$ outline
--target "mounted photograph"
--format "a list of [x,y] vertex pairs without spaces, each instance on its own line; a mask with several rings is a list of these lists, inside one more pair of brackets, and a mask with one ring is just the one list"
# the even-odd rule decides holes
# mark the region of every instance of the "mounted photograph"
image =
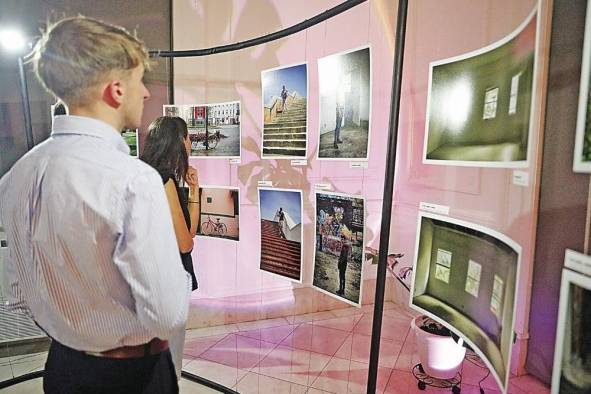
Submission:
[[363,197],[338,193],[316,192],[315,202],[316,222],[315,233],[316,241],[314,257],[314,265],[313,286],[321,291],[348,303],[357,306],[361,306],[361,300],[363,277],[363,265],[365,202]]
[[261,237],[260,269],[267,272],[302,283],[302,240],[303,236],[302,217],[302,194],[300,190],[265,188],[258,188]]
[[485,227],[448,217],[421,212],[419,216],[411,292],[410,306],[437,321],[464,339],[481,358],[491,371],[503,392],[507,390],[512,343],[517,280],[521,253],[521,247],[508,237]]
[[200,186],[200,200],[201,204],[200,221],[197,233],[197,236],[225,239],[235,241],[239,241],[239,188],[220,186]]
[[430,64],[423,158],[424,164],[484,167],[526,167],[530,145],[530,134],[534,85],[533,75],[535,70],[537,30],[537,12],[533,11],[524,22],[511,33],[499,41],[480,49],[451,58],[435,61]]
[[307,140],[307,93],[308,87],[307,64],[303,63],[298,65],[284,66],[262,71],[261,76],[263,107],[262,158],[273,158],[298,159],[306,158]]
[[552,380],[552,394],[586,394],[591,393],[591,277],[563,268],[561,287],[555,350]]
[[121,135],[130,149],[130,155],[137,158],[139,154],[138,137],[138,129],[127,129],[127,128],[122,131]]
[[240,158],[241,140],[240,115],[240,101],[222,103],[187,105],[163,105],[163,116],[175,116],[183,118],[187,124],[191,143],[191,150],[190,157],[201,158]]
[[368,158],[371,118],[371,64],[370,47],[365,47],[327,56],[318,60],[319,93],[319,140],[318,159],[351,160],[364,160]]
[[582,62],[580,81],[579,98],[577,118],[573,170],[576,172],[591,173],[591,90],[589,86],[591,79],[591,13],[591,1],[587,5]]

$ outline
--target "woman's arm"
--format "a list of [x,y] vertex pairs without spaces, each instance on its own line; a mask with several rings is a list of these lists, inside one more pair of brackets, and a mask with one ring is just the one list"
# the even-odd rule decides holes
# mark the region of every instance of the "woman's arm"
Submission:
[[190,217],[191,225],[190,233],[192,237],[195,237],[199,223],[200,217],[200,201],[199,188],[198,175],[196,169],[193,167],[189,166],[187,173],[186,180],[189,187],[188,208]]
[[175,233],[180,253],[186,253],[191,251],[193,247],[193,238],[187,228],[174,181],[173,179],[169,179],[165,184],[165,190],[171,213]]

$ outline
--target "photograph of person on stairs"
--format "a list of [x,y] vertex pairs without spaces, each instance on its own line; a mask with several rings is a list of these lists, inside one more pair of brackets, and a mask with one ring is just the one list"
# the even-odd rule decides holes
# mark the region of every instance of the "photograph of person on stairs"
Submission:
[[266,70],[261,73],[263,105],[263,121],[262,158],[306,158],[307,138],[307,64],[302,64]]
[[265,188],[259,188],[259,202],[261,226],[261,248],[260,269],[301,283],[302,252],[301,248],[302,232],[302,194],[300,190]]

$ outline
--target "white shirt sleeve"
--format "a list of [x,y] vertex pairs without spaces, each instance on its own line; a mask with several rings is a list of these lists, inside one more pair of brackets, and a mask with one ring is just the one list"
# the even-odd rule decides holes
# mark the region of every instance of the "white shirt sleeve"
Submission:
[[190,292],[187,283],[187,275],[183,268],[174,231],[168,203],[160,177],[155,171],[142,173],[130,182],[122,206],[123,228],[115,249],[113,259],[122,275],[130,287],[135,303],[136,313],[141,323],[157,337],[167,340],[174,331],[186,325]]

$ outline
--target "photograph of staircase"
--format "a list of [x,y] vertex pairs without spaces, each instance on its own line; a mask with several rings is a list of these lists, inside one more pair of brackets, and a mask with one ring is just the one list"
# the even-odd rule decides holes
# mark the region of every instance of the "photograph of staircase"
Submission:
[[298,65],[266,70],[261,73],[263,100],[262,158],[306,158],[307,140],[307,64]]
[[260,269],[301,283],[301,276],[302,254],[301,248],[302,230],[301,220],[302,214],[302,194],[299,190],[259,188],[259,197],[261,224],[261,248]]

